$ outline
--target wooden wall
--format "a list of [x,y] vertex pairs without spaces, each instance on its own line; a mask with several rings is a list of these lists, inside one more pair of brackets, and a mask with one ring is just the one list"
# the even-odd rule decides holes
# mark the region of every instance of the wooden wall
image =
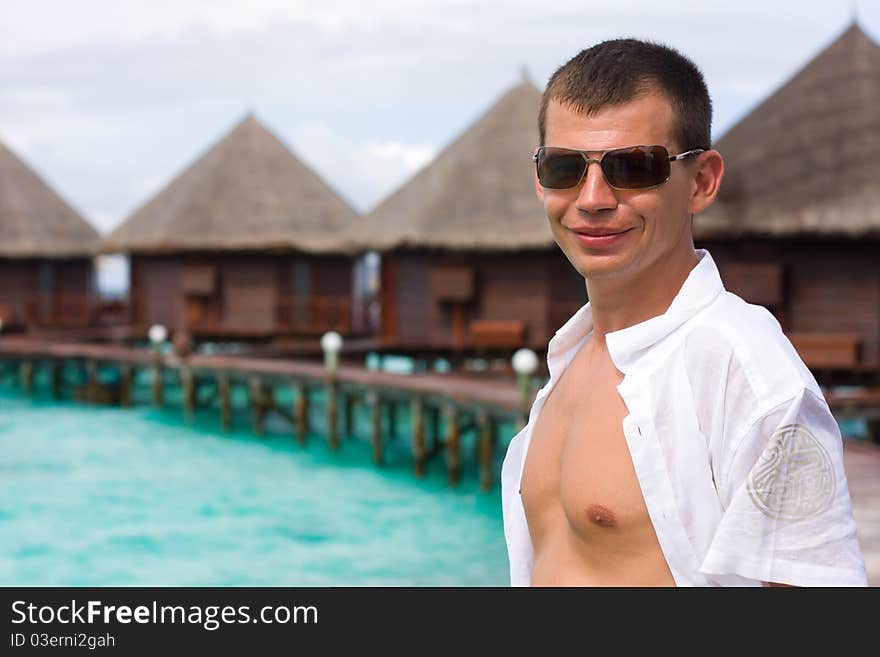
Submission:
[[519,320],[525,324],[525,344],[546,346],[550,303],[551,276],[549,252],[535,251],[491,254],[479,258],[480,283],[479,288],[479,301],[474,318],[489,320]]
[[[66,307],[70,307],[69,298],[82,299],[83,303],[94,297],[93,285],[94,281],[93,264],[90,258],[46,259],[0,259],[0,311],[9,315],[13,322],[24,326],[27,322],[27,305],[39,300],[46,317],[52,317],[53,310],[62,313]],[[60,294],[68,297],[67,301],[59,299]]]
[[382,324],[384,337],[404,345],[447,348],[456,346],[463,326],[466,346],[472,322],[522,322],[525,328],[524,343],[541,350],[555,331],[587,299],[583,281],[557,249],[536,251],[479,253],[428,251],[397,251],[382,254]]
[[179,256],[151,256],[133,255],[130,260],[130,291],[133,314],[136,322],[148,326],[160,324],[171,330],[180,328],[183,324],[184,314],[183,299],[180,289],[180,272],[181,264]]
[[588,301],[585,279],[581,275],[571,264],[562,251],[558,250],[547,252],[548,266],[548,296],[547,341],[579,309]]
[[[862,363],[880,364],[880,240],[786,240],[752,239],[746,240],[714,241],[703,240],[696,246],[708,249],[717,263],[725,286],[748,301],[769,307],[787,332],[808,333],[856,333],[862,338]],[[779,299],[774,304],[774,286],[778,276]]]
[[278,294],[277,282],[280,263],[276,257],[256,256],[227,256],[218,260],[222,307],[219,330],[239,332],[269,333],[273,331],[276,325]]
[[[350,298],[352,291],[352,259],[342,256],[314,256],[309,254],[189,253],[169,255],[136,255],[131,258],[131,292],[136,321],[144,325],[160,323],[171,329],[178,329],[188,325],[202,331],[215,331],[219,333],[266,335],[276,330],[279,319],[279,304],[293,296],[326,296]],[[297,307],[296,312],[304,312],[303,308]]]
[[11,326],[23,326],[25,318],[25,305],[26,297],[36,291],[37,279],[37,263],[33,260],[24,260],[0,259],[0,313],[4,320],[4,325],[7,329]]
[[353,290],[353,259],[347,256],[335,255],[311,256],[312,274],[312,292],[318,296],[339,297],[351,297]]
[[428,291],[428,278],[429,262],[423,253],[413,252],[394,252],[382,255],[382,290],[383,334],[402,343],[410,343],[423,344],[431,342],[433,336],[431,328],[433,317]]

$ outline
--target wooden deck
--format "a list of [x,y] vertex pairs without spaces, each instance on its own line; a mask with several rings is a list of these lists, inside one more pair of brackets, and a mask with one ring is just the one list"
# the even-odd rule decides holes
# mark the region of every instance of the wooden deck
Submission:
[[864,555],[868,577],[869,585],[873,587],[880,586],[880,447],[847,439],[844,443],[844,462],[853,508],[853,513],[857,526],[860,545]]

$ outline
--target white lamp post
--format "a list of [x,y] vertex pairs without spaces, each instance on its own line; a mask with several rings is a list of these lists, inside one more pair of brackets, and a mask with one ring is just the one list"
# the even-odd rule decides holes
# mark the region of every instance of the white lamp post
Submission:
[[323,334],[320,341],[321,347],[324,352],[324,362],[327,372],[332,375],[336,370],[338,362],[338,354],[342,345],[342,338],[340,334],[334,331],[330,331]]
[[156,324],[151,326],[148,332],[148,337],[153,346],[157,350],[159,350],[162,344],[167,340],[168,334],[166,327],[160,324]]
[[517,380],[521,402],[523,409],[527,409],[531,398],[531,391],[530,376],[536,371],[538,364],[538,358],[534,351],[527,348],[521,348],[514,353],[512,359],[512,366],[517,375]]

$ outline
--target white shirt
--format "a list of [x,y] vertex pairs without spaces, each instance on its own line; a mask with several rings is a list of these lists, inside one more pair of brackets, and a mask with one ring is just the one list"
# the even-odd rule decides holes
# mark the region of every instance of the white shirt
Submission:
[[[677,586],[729,585],[746,586],[775,582],[806,586],[866,586],[867,576],[859,545],[843,463],[841,434],[819,387],[770,312],[725,290],[710,253],[698,248],[698,260],[665,314],[605,335],[609,355],[624,378],[617,388],[628,410],[622,427],[647,509],[664,556]],[[512,586],[530,584],[534,555],[519,489],[531,433],[545,400],[593,329],[589,301],[550,339],[547,358],[550,377],[532,404],[527,425],[511,440],[502,466],[502,504]]]

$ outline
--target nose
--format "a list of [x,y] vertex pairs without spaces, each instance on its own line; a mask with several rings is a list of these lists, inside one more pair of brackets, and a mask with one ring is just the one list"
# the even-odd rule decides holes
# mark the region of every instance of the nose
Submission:
[[597,213],[603,210],[612,210],[617,207],[618,201],[613,189],[608,184],[598,162],[590,161],[575,204],[580,211],[587,213]]

